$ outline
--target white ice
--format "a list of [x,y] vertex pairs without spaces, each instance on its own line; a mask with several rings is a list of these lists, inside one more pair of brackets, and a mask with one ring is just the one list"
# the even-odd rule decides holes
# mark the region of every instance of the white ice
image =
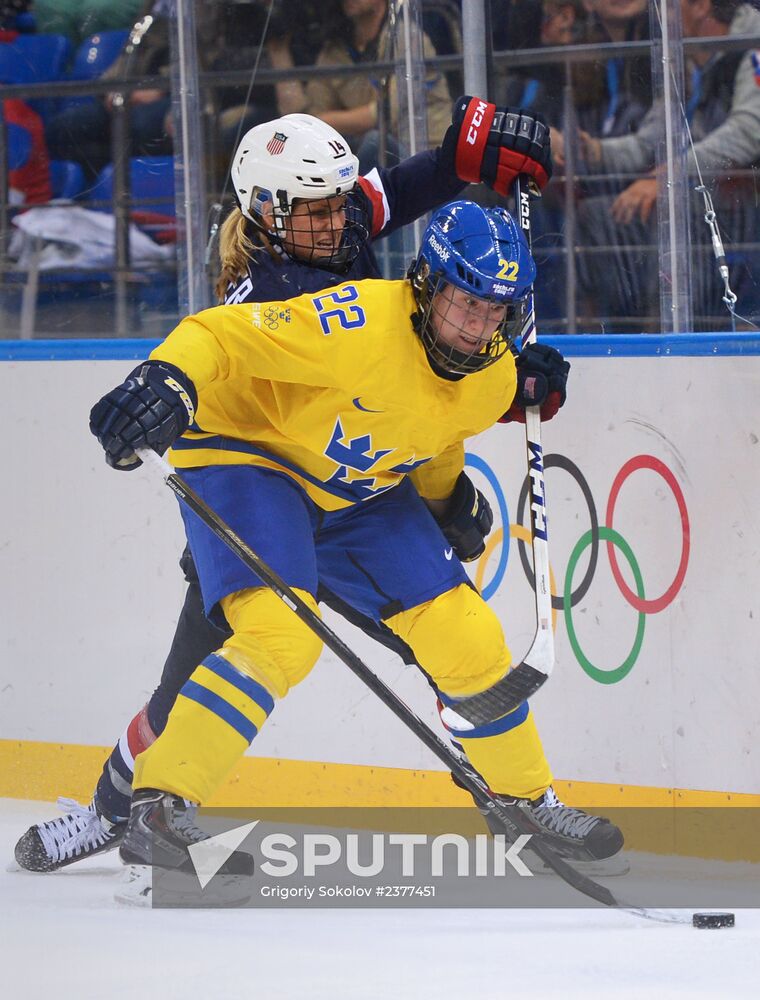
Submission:
[[32,823],[56,815],[56,805],[0,799],[0,950],[3,956],[0,991],[13,1000],[148,1000],[155,998],[265,1000],[496,1000],[513,997],[654,1000],[662,998],[757,998],[760,994],[760,910],[737,910],[737,926],[731,930],[697,930],[687,925],[657,925],[621,912],[578,910],[299,910],[156,911],[123,907],[112,899],[120,874],[117,856],[110,854],[47,876],[7,870],[17,837]]

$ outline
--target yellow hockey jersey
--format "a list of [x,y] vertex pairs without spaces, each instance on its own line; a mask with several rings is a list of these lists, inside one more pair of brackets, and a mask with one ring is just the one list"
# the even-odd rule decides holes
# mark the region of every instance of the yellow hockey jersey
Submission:
[[511,353],[488,368],[453,381],[435,374],[410,320],[416,306],[409,281],[370,280],[347,283],[285,301],[216,307],[184,319],[150,357],[173,364],[191,378],[199,395],[195,422],[169,452],[169,459],[177,469],[211,465],[247,463],[279,470],[296,479],[322,510],[338,510],[381,494],[411,473],[420,493],[431,500],[448,497],[464,464],[464,440],[491,426],[509,407],[516,391],[515,365]]

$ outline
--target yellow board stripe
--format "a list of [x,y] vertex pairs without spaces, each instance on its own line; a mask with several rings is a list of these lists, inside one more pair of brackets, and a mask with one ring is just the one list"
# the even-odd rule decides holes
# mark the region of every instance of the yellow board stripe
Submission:
[[[261,807],[473,807],[470,795],[455,786],[447,772],[275,759],[245,756],[208,806],[249,808],[254,804]],[[88,802],[111,747],[8,740],[0,740],[0,797],[54,801],[60,794]],[[561,798],[569,804],[596,810],[630,807],[659,808],[676,816],[682,808],[760,808],[760,795],[756,794],[556,780],[553,784]],[[661,853],[673,852],[673,839],[663,843],[661,831],[639,831],[631,848]],[[697,829],[681,843],[678,853],[702,857],[725,856],[715,853],[712,845],[701,841]],[[760,861],[760,844],[754,842],[742,854],[743,860]]]

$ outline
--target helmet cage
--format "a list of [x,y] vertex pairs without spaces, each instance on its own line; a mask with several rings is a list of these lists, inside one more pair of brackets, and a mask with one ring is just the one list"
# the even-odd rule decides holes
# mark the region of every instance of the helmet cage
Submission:
[[338,271],[346,270],[353,262],[370,235],[365,211],[350,199],[346,205],[345,225],[338,239],[337,227],[326,228],[323,217],[319,226],[303,224],[303,213],[298,212],[298,225],[288,225],[298,204],[305,202],[323,215],[326,201],[352,192],[358,178],[358,160],[340,133],[319,119],[296,113],[251,128],[242,139],[234,156],[231,176],[241,211],[275,247],[306,263]]
[[[506,306],[504,316],[487,341],[479,346],[474,345],[472,352],[464,352],[447,343],[438,335],[433,314],[436,297],[450,284],[442,274],[432,275],[426,262],[414,276],[412,282],[418,304],[417,331],[429,357],[437,367],[451,374],[466,375],[485,369],[499,360],[508,352],[521,333],[526,320],[527,300],[522,299],[508,303],[491,298],[481,300]],[[425,277],[421,274],[426,267],[429,271]]]
[[[501,359],[520,335],[527,320],[527,301],[537,270],[523,233],[506,210],[500,207],[486,208],[463,199],[438,209],[424,235],[420,252],[409,273],[417,305],[415,328],[431,360],[444,371],[461,375],[481,370]],[[505,306],[504,314],[488,340],[474,345],[471,352],[450,346],[438,333],[437,324],[447,315],[439,311],[445,287],[451,286],[478,300]],[[462,330],[468,339],[471,334]]]
[[[254,188],[248,216],[259,231],[278,249],[301,262],[338,272],[349,270],[369,238],[369,220],[366,210],[357,199],[347,198],[343,207],[344,219],[339,243],[337,239],[338,228],[334,222],[334,214],[330,213],[330,227],[321,224],[316,229],[311,221],[304,226],[304,220],[311,219],[313,214],[322,214],[326,203],[337,195],[311,199],[294,198],[289,201],[287,191],[280,189],[274,193],[262,188]],[[307,204],[307,213],[298,215],[299,226],[288,226],[288,220],[293,220],[293,209],[300,204]],[[330,238],[335,248],[327,253],[321,251],[318,244],[320,239]],[[274,222],[268,223],[263,214],[269,205]]]

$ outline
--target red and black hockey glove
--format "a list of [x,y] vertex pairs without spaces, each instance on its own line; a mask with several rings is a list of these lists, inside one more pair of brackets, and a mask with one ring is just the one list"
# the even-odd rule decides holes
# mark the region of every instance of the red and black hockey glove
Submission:
[[558,350],[545,344],[532,343],[526,346],[516,359],[517,379],[517,392],[510,408],[498,422],[506,422],[517,421],[525,424],[526,417],[525,410],[526,406],[539,406],[542,421],[550,420],[564,403],[566,398],[566,386],[570,365]]
[[551,177],[552,170],[549,127],[541,115],[537,113],[497,106],[479,98],[464,96],[455,101],[452,117],[452,123],[444,137],[441,148],[443,159],[462,181],[473,183],[483,182],[501,195],[508,195],[517,177],[524,173],[533,178],[539,189],[543,189]]

